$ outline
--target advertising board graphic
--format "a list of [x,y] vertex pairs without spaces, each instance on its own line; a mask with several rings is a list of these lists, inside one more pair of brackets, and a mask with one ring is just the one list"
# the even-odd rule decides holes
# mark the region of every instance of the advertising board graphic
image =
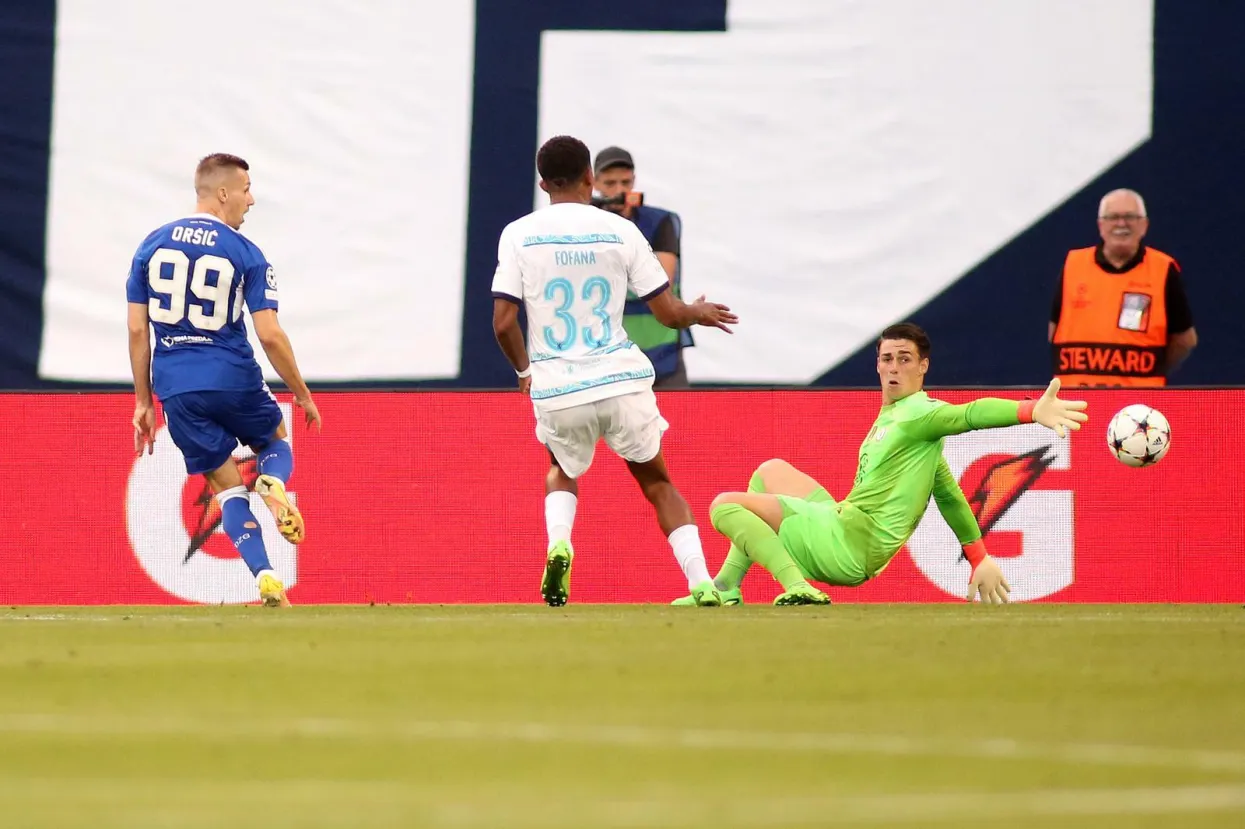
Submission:
[[[325,429],[309,433],[283,395],[296,463],[289,489],[307,520],[307,541],[295,548],[280,539],[263,504],[252,495],[270,555],[296,603],[385,603],[536,602],[546,544],[543,502],[547,455],[535,438],[531,403],[515,393],[345,392],[318,395]],[[1245,391],[1083,391],[1092,418],[1087,427],[1066,440],[1035,424],[948,437],[944,451],[1018,600],[1074,602],[1244,602],[1245,475],[1231,450]],[[253,580],[219,527],[219,511],[199,476],[190,477],[161,420],[154,455],[134,457],[131,440],[132,397],[124,394],[0,395],[0,416],[25,448],[2,458],[8,518],[0,528],[0,603],[13,604],[237,603],[255,600]],[[847,495],[859,446],[879,408],[876,391],[706,391],[659,393],[659,404],[671,426],[663,445],[672,478],[694,510],[712,571],[725,557],[727,545],[707,521],[708,504],[718,492],[745,489],[752,471],[767,458],[781,457],[821,481],[838,500]],[[601,446],[592,469],[580,480],[571,602],[665,602],[685,593],[685,583],[652,512],[622,462]],[[907,545],[880,576],[857,589],[831,588],[834,601],[932,602],[963,599],[969,572],[956,539],[932,505]],[[1158,465],[1141,469],[1127,468],[1108,453],[1104,432],[1112,414],[1134,401],[1158,407],[1172,421],[1172,450]],[[758,568],[745,581],[746,601],[768,601],[779,589]],[[1022,390],[932,392],[955,404],[986,395],[1021,399]],[[254,459],[239,448],[245,479],[254,480]]]

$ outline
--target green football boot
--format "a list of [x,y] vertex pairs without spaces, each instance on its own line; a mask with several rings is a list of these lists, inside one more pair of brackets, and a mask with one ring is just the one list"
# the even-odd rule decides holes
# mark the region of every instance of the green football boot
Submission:
[[[740,587],[725,590],[717,589],[716,591],[720,599],[719,606],[734,606],[743,604]],[[694,589],[693,594],[671,601],[671,606],[718,606],[709,604],[698,600]],[[698,589],[713,584],[708,582],[698,586]]]
[[775,599],[773,605],[778,606],[815,605],[831,605],[831,599],[822,591],[808,584],[804,583],[795,587],[791,590],[780,595]]
[[566,605],[569,597],[569,588],[573,551],[568,541],[558,541],[549,549],[541,585],[541,594],[546,604],[551,607],[558,607]]

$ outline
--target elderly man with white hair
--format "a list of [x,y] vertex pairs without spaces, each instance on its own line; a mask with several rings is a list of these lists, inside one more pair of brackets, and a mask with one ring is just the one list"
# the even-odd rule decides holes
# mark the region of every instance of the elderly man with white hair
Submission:
[[1069,251],[1054,298],[1048,334],[1053,349],[1054,373],[1065,386],[1164,386],[1170,373],[1190,354],[1198,340],[1179,265],[1173,257],[1142,243],[1148,229],[1146,207],[1140,193],[1121,188],[1105,195],[1099,204],[1098,225],[1101,241],[1097,246]]

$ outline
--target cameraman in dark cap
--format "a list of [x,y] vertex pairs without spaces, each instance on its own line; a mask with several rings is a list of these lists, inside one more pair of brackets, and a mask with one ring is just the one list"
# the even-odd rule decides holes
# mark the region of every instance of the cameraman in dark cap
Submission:
[[[622,148],[610,146],[597,153],[593,166],[595,191],[600,195],[592,200],[597,206],[617,213],[634,222],[648,241],[666,273],[675,296],[681,298],[680,257],[681,219],[675,212],[644,204],[642,194],[635,191],[635,165],[631,154]],[[655,389],[689,388],[682,350],[694,344],[688,329],[673,330],[660,325],[645,302],[629,294],[624,311],[623,324],[628,336],[648,357],[655,369]]]

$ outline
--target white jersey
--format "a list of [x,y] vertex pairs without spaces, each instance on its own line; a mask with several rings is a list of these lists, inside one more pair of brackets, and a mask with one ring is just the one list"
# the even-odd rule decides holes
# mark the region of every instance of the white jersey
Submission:
[[621,323],[628,290],[643,301],[654,298],[669,286],[666,274],[643,235],[633,222],[610,212],[584,204],[560,202],[509,223],[499,239],[498,263],[492,286],[493,296],[523,304],[528,322],[527,346],[532,372],[531,396],[538,410],[556,410],[652,388],[655,373],[649,359],[627,336]]

